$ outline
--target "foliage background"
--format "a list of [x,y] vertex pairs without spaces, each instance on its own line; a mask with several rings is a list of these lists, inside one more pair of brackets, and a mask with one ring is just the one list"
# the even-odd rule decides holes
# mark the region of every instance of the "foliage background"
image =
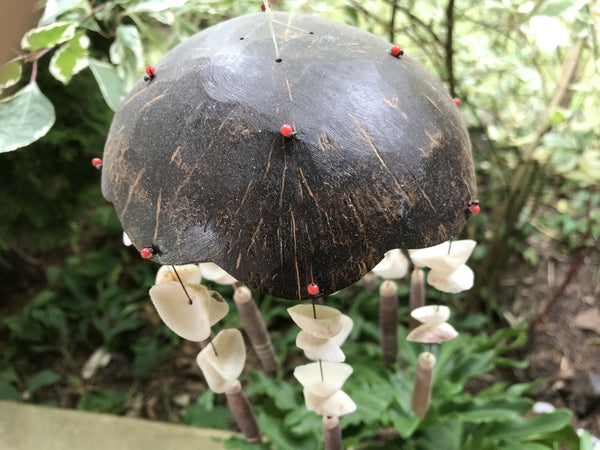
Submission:
[[[104,2],[65,0],[52,2],[56,14],[38,12],[42,25],[64,24],[62,31],[33,44],[35,32],[0,76],[0,150],[10,149],[18,132],[34,136],[43,129],[48,133],[21,150],[0,154],[0,263],[3,369],[0,396],[108,411],[135,410],[135,394],[144,399],[170,397],[165,391],[156,397],[130,390],[131,380],[141,384],[168,373],[169,364],[181,364],[185,371],[194,371],[178,359],[189,349],[158,323],[146,301],[146,290],[152,282],[154,268],[120,245],[120,224],[100,195],[98,174],[88,161],[100,156],[113,112],[123,95],[143,73],[144,67],[199,29],[237,15],[260,10],[260,2],[191,0],[115,0]],[[501,303],[507,292],[499,286],[508,272],[524,279],[538,262],[540,243],[550,243],[566,256],[574,273],[597,248],[600,229],[600,145],[597,137],[600,132],[600,65],[597,46],[600,6],[590,0],[548,0],[544,1],[488,0],[475,3],[464,0],[428,1],[356,0],[312,1],[272,1],[273,8],[316,14],[366,29],[395,43],[427,65],[462,102],[461,108],[469,125],[483,211],[463,234],[480,242],[474,257],[477,285],[467,296],[448,299],[459,312],[472,318],[485,317],[475,324],[490,330],[506,325],[535,324],[541,308],[537,302],[521,312],[509,311]],[[123,378],[108,389],[93,391],[78,376],[83,361],[100,345],[116,355]],[[282,338],[281,358],[292,352],[283,303],[263,297],[261,307],[275,336]],[[47,98],[57,119],[49,124],[49,114],[39,114],[17,124],[12,109],[33,80],[41,92],[28,99],[47,112]],[[198,423],[194,412],[223,407],[206,393],[182,415],[170,399],[157,415],[170,420]],[[294,403],[269,405],[269,381],[253,375],[256,397],[268,403],[262,421],[266,425],[283,410],[296,411]],[[365,323],[355,334],[367,347],[355,349],[376,358],[377,330]],[[376,320],[374,299],[364,298],[360,315]],[[390,384],[405,365],[387,374],[367,374]],[[346,308],[355,294],[347,293],[341,303]],[[273,388],[285,393],[287,384],[280,383]],[[282,370],[277,380],[284,381],[289,374]],[[509,296],[519,297],[518,283]],[[375,424],[362,434],[375,433]],[[372,423],[382,415],[373,411]],[[354,439],[367,438],[357,431]],[[486,370],[500,363],[494,360]]]

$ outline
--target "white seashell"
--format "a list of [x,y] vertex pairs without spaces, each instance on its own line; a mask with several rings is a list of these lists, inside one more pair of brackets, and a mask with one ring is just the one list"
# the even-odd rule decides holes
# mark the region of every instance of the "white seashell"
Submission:
[[407,337],[407,341],[425,343],[439,343],[450,340],[456,337],[458,333],[449,323],[441,323],[439,324],[422,324],[411,331]]
[[[184,265],[180,265],[174,266],[176,270],[173,270],[173,266],[169,265],[162,265],[157,272],[155,280],[155,284],[171,281],[175,281],[179,282],[181,277],[181,281],[185,284],[200,284],[202,279],[202,275],[200,270],[196,264],[188,264]],[[176,276],[179,275],[179,278]]]
[[126,233],[127,232],[123,232],[122,239],[123,244],[126,246],[131,246],[132,244],[132,243],[129,237]]
[[113,356],[107,351],[105,347],[100,347],[93,352],[91,356],[87,359],[83,366],[81,371],[81,375],[84,380],[90,380],[98,370],[107,366],[110,362]]
[[[207,358],[207,354],[200,352],[197,357],[196,361],[202,372],[206,382],[211,390],[216,393],[224,393],[233,387],[236,381],[236,378],[232,379],[225,379],[210,363]],[[207,346],[204,350],[211,346]]]
[[443,292],[450,293],[458,293],[472,288],[474,283],[474,272],[467,266],[462,264],[456,271],[449,273],[440,272],[433,269],[429,271],[427,278],[427,283],[430,285]]
[[334,416],[339,417],[354,412],[356,409],[356,405],[346,393],[340,390],[327,397],[321,397],[316,395],[304,388],[303,392],[305,399],[305,404],[307,409],[323,416]]
[[302,330],[298,334],[296,340],[296,346],[303,350],[306,357],[312,360],[319,360],[333,362],[342,362],[345,360],[345,356],[339,346],[330,339],[324,339],[318,338]]
[[413,318],[423,323],[433,324],[437,324],[445,322],[449,319],[450,315],[450,310],[447,306],[441,305],[429,305],[414,309],[410,314]]
[[[347,378],[352,374],[353,370],[350,365],[343,363],[322,362],[322,363],[315,362],[296,367],[294,370],[294,376],[306,390],[317,396],[324,397],[330,396],[341,389]],[[321,378],[321,366],[322,367],[323,381]]]
[[311,334],[316,337],[323,339],[330,338],[338,334],[342,330],[341,316],[341,312],[337,309],[321,305],[303,304],[299,304],[287,309],[293,321],[304,331]]
[[198,356],[202,360],[206,360],[225,380],[237,379],[242,372],[246,361],[246,350],[242,334],[238,329],[227,329],[219,332],[209,345],[202,350]]
[[[225,316],[229,308],[225,301],[218,301],[207,288],[201,285],[185,285],[185,292],[180,282],[171,281],[155,285],[149,290],[150,297],[162,321],[174,332],[183,338],[192,341],[202,341],[208,338],[210,334],[210,326]],[[191,305],[187,293],[192,301]]]
[[[420,268],[427,267],[433,270],[450,273],[454,271],[466,263],[477,243],[472,240],[457,240],[459,241],[445,242],[435,246],[422,249],[409,250],[410,257],[414,265]],[[450,254],[447,253],[450,246]]]
[[390,280],[393,279],[398,279],[404,277],[408,271],[409,262],[400,249],[393,249],[386,252],[382,261],[375,266],[372,270],[373,273],[382,278]]
[[237,280],[216,264],[212,262],[206,262],[198,264],[202,275],[206,280],[212,281],[218,284],[225,285],[230,285],[236,283]]
[[353,327],[353,321],[349,316],[342,314],[340,320],[342,324],[342,328],[339,333],[329,339],[334,343],[338,346],[341,347],[349,335]]

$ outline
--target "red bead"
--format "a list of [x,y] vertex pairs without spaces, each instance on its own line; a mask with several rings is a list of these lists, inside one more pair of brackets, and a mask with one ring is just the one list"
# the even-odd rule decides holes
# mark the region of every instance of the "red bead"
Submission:
[[154,251],[153,247],[152,246],[148,246],[141,249],[140,252],[141,257],[145,259],[150,259],[153,257]]
[[319,292],[319,288],[317,284],[313,282],[307,286],[307,292],[311,295],[313,296],[318,294]]
[[293,130],[291,126],[288,124],[284,124],[281,128],[281,133],[284,137],[288,137],[292,135],[293,134]]
[[[261,7],[262,9],[262,11],[266,11],[266,7],[264,3],[263,3]],[[271,8],[271,4],[269,3],[268,2],[268,7]]]
[[475,215],[479,214],[481,208],[480,208],[479,204],[473,203],[475,204],[471,204],[469,208],[472,214]]
[[102,166],[102,160],[99,158],[93,158],[92,160],[92,164],[96,169],[100,169]]
[[392,46],[392,47],[390,51],[391,55],[396,57],[401,56],[405,53],[397,46]]
[[459,107],[461,103],[460,99],[456,98],[454,98],[453,101],[457,107]]
[[156,71],[154,67],[150,65],[146,67],[145,71],[147,75],[150,79],[153,79],[155,75]]

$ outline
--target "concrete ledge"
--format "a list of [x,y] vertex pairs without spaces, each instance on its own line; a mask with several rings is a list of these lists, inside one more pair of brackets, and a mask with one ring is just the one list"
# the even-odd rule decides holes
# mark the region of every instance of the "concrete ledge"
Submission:
[[224,449],[222,442],[236,433],[228,431],[191,427],[133,418],[30,405],[12,402],[0,401],[0,449],[5,450],[116,450],[175,450],[186,449],[219,450]]

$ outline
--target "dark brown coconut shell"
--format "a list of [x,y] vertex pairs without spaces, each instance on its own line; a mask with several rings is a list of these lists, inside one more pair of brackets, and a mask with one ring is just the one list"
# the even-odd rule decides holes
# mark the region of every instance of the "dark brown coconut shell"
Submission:
[[[277,57],[266,14],[260,13],[233,19],[203,31],[176,47],[155,64],[156,77],[149,81],[140,80],[117,111],[105,146],[102,188],[105,197],[113,203],[124,228],[137,248],[156,245],[155,261],[165,264],[213,261],[246,285],[274,296],[291,299],[311,298],[305,287],[314,281],[323,296],[356,282],[383,258],[385,251],[394,248],[419,248],[437,244],[460,232],[468,218],[467,203],[475,198],[474,174],[467,131],[455,104],[438,79],[411,56],[392,57],[389,43],[359,29],[315,17],[290,13],[272,13],[280,61]],[[297,133],[294,138],[284,138],[279,130],[287,122]]]

